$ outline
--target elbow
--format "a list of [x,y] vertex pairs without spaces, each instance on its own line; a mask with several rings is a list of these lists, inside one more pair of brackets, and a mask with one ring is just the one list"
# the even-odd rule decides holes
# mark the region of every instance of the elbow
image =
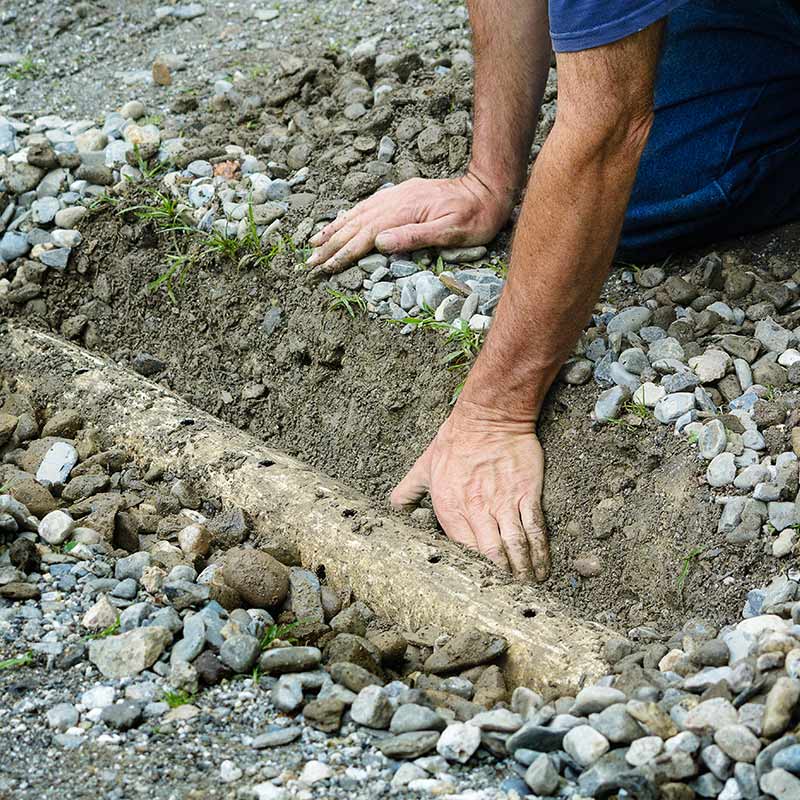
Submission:
[[633,159],[637,164],[645,148],[651,132],[654,120],[654,110],[651,102],[622,106],[613,104],[594,109],[590,108],[576,109],[567,104],[563,108],[559,107],[554,131],[559,127],[559,133],[570,145],[604,160]]

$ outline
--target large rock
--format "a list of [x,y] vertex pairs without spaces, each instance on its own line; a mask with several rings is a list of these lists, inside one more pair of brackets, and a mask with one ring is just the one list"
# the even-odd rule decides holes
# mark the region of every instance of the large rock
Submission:
[[267,553],[253,549],[235,548],[226,554],[222,573],[225,583],[237,592],[247,605],[260,608],[272,608],[278,606],[286,599],[289,588],[289,574],[287,568]]
[[95,640],[90,643],[89,652],[89,659],[106,678],[121,678],[136,675],[154,664],[172,640],[172,633],[166,628],[154,626],[136,629],[120,635]]
[[457,634],[450,639],[441,647],[434,651],[424,664],[425,671],[430,673],[439,674],[459,671],[490,662],[504,653],[507,648],[507,642],[502,638],[474,629],[469,629]]

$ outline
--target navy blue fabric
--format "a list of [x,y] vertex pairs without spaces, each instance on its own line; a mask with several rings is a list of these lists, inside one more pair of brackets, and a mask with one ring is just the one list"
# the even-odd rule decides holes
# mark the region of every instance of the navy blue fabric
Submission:
[[670,13],[655,91],[655,121],[641,162],[626,217],[618,255],[627,260],[656,260],[678,250],[757,231],[800,218],[800,14],[793,0],[691,0]]
[[549,0],[550,29],[553,46],[556,52],[574,52],[604,45],[616,41],[643,29],[666,16],[688,0]]

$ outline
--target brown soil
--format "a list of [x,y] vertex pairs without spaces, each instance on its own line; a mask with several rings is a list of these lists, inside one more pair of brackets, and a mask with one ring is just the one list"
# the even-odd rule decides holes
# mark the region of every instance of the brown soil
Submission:
[[[169,365],[158,379],[198,406],[364,491],[380,504],[446,418],[453,389],[460,379],[441,365],[447,350],[437,335],[400,336],[396,327],[360,316],[353,318],[328,310],[323,290],[306,286],[292,254],[276,256],[268,270],[252,271],[209,259],[187,276],[176,305],[145,287],[163,271],[169,243],[149,225],[107,208],[82,225],[85,240],[65,274],[50,273],[41,299],[13,312],[28,315],[28,321],[60,332],[65,321],[81,313],[90,321],[81,334],[81,343],[126,365],[141,351],[157,356]],[[747,592],[776,570],[761,541],[745,549],[729,547],[716,533],[717,509],[699,476],[703,468],[684,441],[650,419],[639,429],[593,427],[589,415],[598,390],[594,384],[580,389],[560,387],[552,393],[539,428],[548,459],[544,504],[552,535],[554,572],[546,587],[578,615],[622,629],[649,625],[666,635],[693,615],[719,623],[737,618]],[[598,502],[611,496],[625,499],[615,531],[603,542],[595,538],[590,518]],[[231,120],[203,130],[209,141],[251,143],[256,134]],[[788,252],[790,233],[747,243],[753,258],[764,258],[772,252]],[[590,552],[600,557],[603,572],[592,578],[580,578],[573,565],[574,559]],[[280,327],[268,337],[259,329],[265,313],[274,304],[283,309]],[[321,159],[311,166],[338,187],[342,176]],[[334,204],[323,182],[312,217]],[[631,291],[612,276],[606,293],[616,298]],[[260,383],[266,390],[259,399],[244,399],[242,389]],[[447,94],[442,83],[427,101]],[[286,231],[302,217],[297,213],[288,217]],[[696,548],[703,548],[699,559],[685,560]],[[413,103],[403,114],[418,113]],[[201,128],[200,116],[189,127]]]

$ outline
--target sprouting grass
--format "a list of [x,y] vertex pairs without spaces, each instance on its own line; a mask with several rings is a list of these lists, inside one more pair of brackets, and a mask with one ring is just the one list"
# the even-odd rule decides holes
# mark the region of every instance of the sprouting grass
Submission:
[[165,689],[163,695],[163,699],[171,709],[190,703],[195,699],[196,695],[190,693],[181,689]]
[[15,80],[30,79],[35,79],[43,76],[44,72],[43,66],[34,61],[31,56],[27,56],[18,63],[7,71],[7,76]]
[[697,431],[693,431],[688,434],[687,439],[688,444],[696,444],[699,440],[699,434]]
[[0,486],[0,494],[5,494],[9,493],[10,489],[10,484],[5,484],[7,485]]
[[176,288],[184,285],[186,277],[196,263],[194,257],[185,253],[169,253],[167,257],[167,267],[159,276],[148,284],[147,288],[150,293],[154,293],[163,288],[172,303],[177,305]]
[[85,637],[87,641],[90,640],[94,640],[106,638],[114,635],[118,633],[120,628],[120,618],[117,617],[116,621],[101,631],[89,635]]
[[254,685],[259,686],[262,675],[260,668],[257,666],[253,668],[251,678]]
[[22,655],[1,661],[0,662],[0,671],[16,669],[22,667],[32,664],[34,659],[34,655],[32,651],[28,651]]
[[347,294],[336,289],[328,288],[326,291],[330,297],[327,306],[329,311],[342,310],[351,318],[355,318],[357,314],[366,312],[367,308],[367,304],[365,298],[359,294]]
[[180,202],[175,198],[153,189],[145,189],[155,201],[151,204],[141,204],[124,208],[119,211],[120,214],[132,213],[140,220],[153,222],[159,233],[172,232],[182,232],[193,233],[195,229],[187,225],[181,218],[182,211]]
[[300,621],[282,625],[275,623],[268,628],[261,641],[261,649],[265,650],[276,640],[286,641],[293,645],[297,640],[288,635],[291,631],[299,625]]
[[[444,363],[450,371],[457,371],[468,370],[482,348],[486,335],[486,331],[475,331],[470,328],[468,321],[459,319],[452,323],[436,320],[433,309],[424,304],[418,316],[404,318],[399,320],[389,320],[391,324],[408,325],[421,330],[433,330],[441,332],[446,335],[445,343],[452,348],[445,356]],[[451,398],[451,405],[455,403],[464,387],[466,378],[457,385]]]
[[116,208],[120,202],[119,198],[113,197],[107,193],[104,192],[93,200],[86,206],[90,215],[96,214],[107,208]]
[[77,546],[78,542],[74,540],[70,540],[72,541],[66,542],[63,546],[63,552],[68,553],[72,550]]
[[682,560],[682,566],[678,577],[677,584],[679,594],[682,594],[684,588],[685,582],[688,577],[692,567],[697,558],[702,554],[704,548],[698,547],[690,551]]
[[509,268],[508,262],[504,259],[497,257],[490,262],[484,265],[486,267],[494,271],[497,276],[505,280],[508,276]]
[[268,75],[270,71],[269,67],[265,64],[257,64],[249,69],[248,73],[248,77],[253,80],[264,77]]
[[629,413],[642,419],[647,419],[652,415],[650,409],[643,403],[628,401],[624,405],[624,410]]
[[150,124],[158,126],[163,122],[163,115],[159,114],[150,114],[138,120],[137,124],[142,126]]

